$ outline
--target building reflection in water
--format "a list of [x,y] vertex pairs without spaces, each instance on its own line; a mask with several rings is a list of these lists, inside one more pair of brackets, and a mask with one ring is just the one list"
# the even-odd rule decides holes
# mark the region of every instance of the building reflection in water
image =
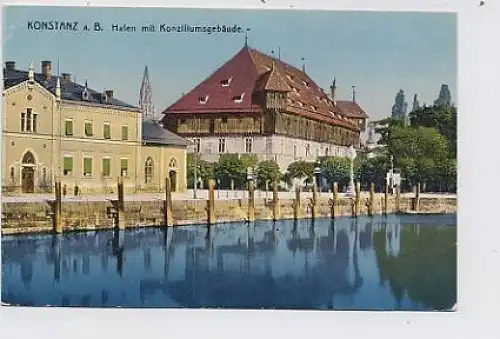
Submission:
[[[388,294],[395,302],[395,309],[411,304],[416,308],[445,308],[456,300],[456,291],[437,298],[437,287],[455,290],[456,272],[450,268],[456,259],[453,251],[447,253],[446,262],[441,263],[438,255],[433,269],[441,269],[441,274],[433,277],[445,281],[427,281],[425,291],[414,285],[418,277],[428,274],[426,266],[413,264],[421,257],[428,258],[434,254],[420,244],[430,243],[433,252],[433,237],[441,240],[441,248],[446,241],[454,245],[455,227],[402,226],[399,217],[385,218],[340,218],[336,220],[260,222],[245,224],[226,224],[209,227],[195,226],[41,236],[4,237],[2,241],[2,297],[6,302],[70,306],[130,306],[263,308],[312,309],[355,309],[378,308],[368,304],[363,297],[355,298],[365,286],[371,293]],[[378,272],[378,281],[374,281],[370,271]],[[107,267],[110,263],[117,266],[112,271]],[[50,272],[51,282],[46,281],[48,277],[44,272]],[[39,286],[49,289],[40,294]]]

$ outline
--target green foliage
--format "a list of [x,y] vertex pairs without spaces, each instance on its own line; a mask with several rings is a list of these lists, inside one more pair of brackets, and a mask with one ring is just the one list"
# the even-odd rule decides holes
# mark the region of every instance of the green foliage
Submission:
[[387,154],[384,158],[388,159],[391,153],[394,158],[394,167],[402,170],[402,175],[406,180],[406,185],[410,186],[420,182],[429,190],[438,191],[452,191],[456,189],[456,162],[457,140],[457,113],[455,107],[444,105],[441,106],[421,107],[410,113],[410,126],[406,126],[402,120],[398,119],[388,118],[378,122],[381,126],[376,130],[381,136],[379,144],[386,145]]
[[410,113],[410,121],[412,126],[418,126],[431,127],[437,129],[439,133],[445,137],[448,142],[448,147],[450,151],[450,157],[456,157],[457,143],[457,112],[456,108],[452,106],[442,105],[443,106],[424,107]]
[[297,161],[290,164],[287,169],[288,176],[291,178],[303,179],[304,178],[308,181],[312,180],[314,174],[314,170],[315,164],[311,162],[301,161]]
[[456,268],[456,227],[450,227],[437,228],[430,226],[420,227],[419,232],[413,227],[403,227],[401,229],[401,251],[398,256],[389,256],[386,251],[386,234],[383,228],[374,232],[373,240],[379,273],[380,284],[389,286],[399,304],[406,293],[412,301],[421,303],[427,307],[440,310],[450,309],[456,303],[456,279],[457,275]]
[[350,163],[347,158],[331,157],[320,157],[318,160],[319,167],[321,168],[322,175],[327,181],[329,187],[333,186],[333,182],[338,182],[339,186],[344,186],[348,184],[349,180]]
[[257,176],[258,183],[260,187],[264,187],[267,180],[271,184],[275,182],[279,182],[283,176],[281,172],[280,173],[280,168],[278,164],[273,160],[268,160],[258,163]]
[[198,154],[189,153],[187,156],[187,183],[188,187],[194,187],[194,180],[195,158],[196,155],[196,162],[198,169],[197,173],[197,177],[203,180],[205,187],[209,179],[214,179],[214,164],[200,159],[200,157]]
[[220,181],[220,187],[230,187],[231,180],[234,180],[235,187],[239,188],[243,186],[246,181],[246,175],[247,167],[245,167],[245,163],[239,158],[238,154],[224,154],[220,156],[219,161],[215,167],[215,178]]

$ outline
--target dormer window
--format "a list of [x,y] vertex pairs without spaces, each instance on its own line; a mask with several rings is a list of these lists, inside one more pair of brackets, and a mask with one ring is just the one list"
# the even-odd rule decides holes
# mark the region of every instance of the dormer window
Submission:
[[242,102],[244,97],[244,93],[241,94],[233,97],[233,101],[236,103],[240,103]]
[[289,74],[286,75],[289,80],[293,81],[293,76],[292,76]]
[[307,81],[303,80],[302,81],[303,85],[307,87],[309,87],[309,83]]
[[199,103],[202,104],[206,104],[208,100],[209,95],[208,97],[208,95],[200,97],[199,98]]
[[331,111],[329,111],[330,115],[334,118],[336,117],[335,113]]
[[298,102],[300,107],[303,107],[303,103],[299,101],[300,102]]
[[82,99],[85,100],[89,100],[89,93],[86,88],[85,88],[82,93]]
[[266,70],[269,71],[271,70],[271,67],[267,66],[266,65]]
[[311,108],[311,110],[315,111],[317,108],[317,107],[312,105]]
[[230,84],[232,80],[232,76],[231,78],[222,80],[220,83],[222,87],[228,87]]

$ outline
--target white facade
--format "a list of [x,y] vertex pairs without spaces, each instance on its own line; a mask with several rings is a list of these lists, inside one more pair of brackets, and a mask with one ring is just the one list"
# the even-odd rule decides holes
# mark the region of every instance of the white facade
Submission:
[[200,154],[201,159],[207,161],[216,162],[221,154],[254,154],[258,156],[259,161],[268,160],[275,160],[279,165],[282,172],[285,172],[289,164],[301,160],[311,162],[316,160],[319,156],[329,156],[346,157],[348,148],[347,146],[341,146],[332,144],[294,138],[278,135],[270,136],[250,136],[246,137],[224,136],[218,137],[214,136],[197,138],[188,138],[197,146],[197,150]]

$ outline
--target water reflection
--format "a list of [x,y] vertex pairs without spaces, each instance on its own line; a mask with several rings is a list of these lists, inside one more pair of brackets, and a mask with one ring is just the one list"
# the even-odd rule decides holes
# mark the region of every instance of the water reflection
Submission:
[[330,309],[449,309],[456,301],[456,232],[454,216],[420,216],[416,218],[388,216],[390,217],[328,220],[318,220],[313,223],[309,220],[220,225],[215,227],[191,226],[162,229],[155,229],[12,237],[2,237],[2,300],[9,303],[33,305],[153,307],[220,307],[243,308]]

